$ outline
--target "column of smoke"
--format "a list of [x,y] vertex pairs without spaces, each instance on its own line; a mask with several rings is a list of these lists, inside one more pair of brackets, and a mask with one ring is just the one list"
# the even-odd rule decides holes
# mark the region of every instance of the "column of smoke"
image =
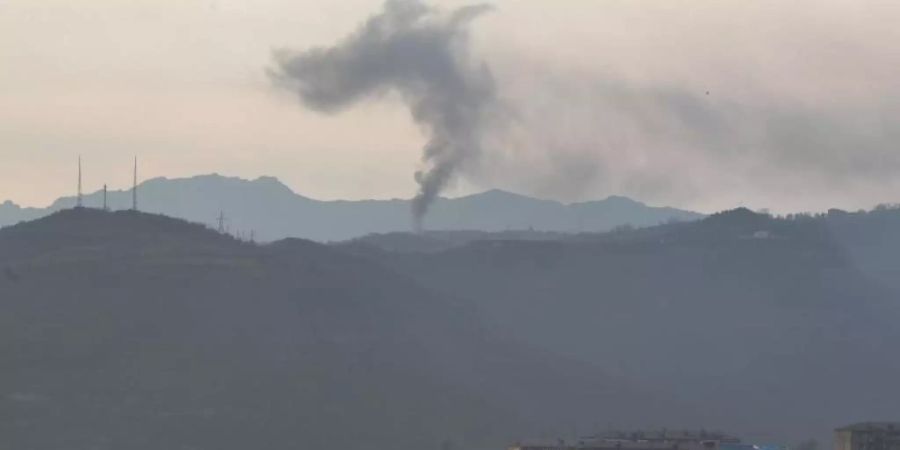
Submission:
[[411,206],[414,224],[418,230],[431,204],[466,162],[482,153],[482,139],[497,99],[493,77],[485,64],[473,61],[468,53],[467,27],[472,20],[490,9],[488,5],[475,5],[444,12],[417,1],[388,0],[380,13],[367,20],[357,31],[331,47],[300,51],[282,50],[275,53],[275,65],[269,72],[276,83],[297,93],[302,103],[313,110],[331,113],[350,107],[360,101],[390,91],[396,92],[408,107],[413,118],[428,136],[422,158],[426,168],[414,174],[420,188]]

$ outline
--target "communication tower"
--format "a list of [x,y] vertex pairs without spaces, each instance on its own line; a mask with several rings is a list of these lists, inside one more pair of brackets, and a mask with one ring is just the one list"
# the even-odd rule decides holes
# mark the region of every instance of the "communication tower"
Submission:
[[81,157],[79,154],[78,159],[78,166],[77,189],[77,193],[76,208],[83,208],[82,183],[82,168]]
[[137,158],[135,155],[134,159],[133,176],[132,199],[132,211],[138,211],[137,190],[137,177],[138,169],[137,162]]
[[226,218],[223,211],[220,211],[220,213],[217,219],[218,225],[217,229],[219,233],[224,234],[225,234],[226,231],[225,226],[225,222]]

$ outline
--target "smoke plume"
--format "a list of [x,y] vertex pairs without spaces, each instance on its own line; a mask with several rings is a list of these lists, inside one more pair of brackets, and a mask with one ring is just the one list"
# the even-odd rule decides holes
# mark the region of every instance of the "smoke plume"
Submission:
[[355,32],[332,47],[297,51],[283,50],[275,53],[275,67],[270,71],[276,83],[297,93],[303,104],[316,111],[331,113],[347,108],[363,100],[391,92],[398,94],[408,107],[413,118],[428,137],[422,156],[425,167],[414,175],[420,187],[411,207],[417,228],[433,201],[464,165],[481,154],[485,130],[497,103],[493,77],[484,63],[473,61],[468,52],[467,27],[472,20],[490,9],[489,5],[472,5],[449,11],[442,11],[413,0],[388,0],[380,13],[370,18]]

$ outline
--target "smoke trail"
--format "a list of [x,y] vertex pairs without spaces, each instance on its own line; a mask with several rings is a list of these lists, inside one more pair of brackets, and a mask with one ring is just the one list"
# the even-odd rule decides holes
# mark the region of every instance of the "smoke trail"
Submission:
[[426,168],[414,174],[420,188],[413,202],[412,211],[417,228],[433,201],[464,164],[481,153],[484,129],[496,102],[494,79],[485,64],[472,61],[468,54],[467,26],[474,18],[491,9],[489,5],[471,5],[445,13],[415,0],[388,0],[380,13],[370,18],[354,33],[332,47],[295,51],[283,50],[275,53],[275,67],[269,71],[276,83],[297,93],[305,106],[321,112],[336,112],[364,99],[391,91],[397,92],[408,106],[413,118],[429,137],[422,156]]

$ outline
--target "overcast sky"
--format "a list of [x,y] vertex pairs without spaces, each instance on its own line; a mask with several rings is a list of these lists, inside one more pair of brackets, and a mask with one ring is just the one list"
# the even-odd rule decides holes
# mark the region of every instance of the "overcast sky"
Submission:
[[[516,117],[515,124],[491,134],[490,149],[464,170],[446,193],[452,196],[494,187],[568,201],[626,195],[648,202],[710,211],[742,205],[779,211],[818,210],[833,206],[853,209],[900,200],[900,2],[853,0],[716,0],[700,1],[513,0],[492,2],[496,9],[471,23],[471,55],[491,69],[499,95]],[[131,157],[139,155],[142,175],[175,177],[214,172],[245,177],[275,175],[300,194],[323,199],[412,197],[418,188],[412,174],[421,167],[421,148],[426,139],[399,98],[377,97],[329,115],[307,110],[291,94],[275,88],[266,74],[274,49],[332,46],[382,8],[382,1],[354,0],[0,0],[0,198],[38,207],[73,190],[75,157],[83,155],[86,190],[129,185]],[[433,2],[448,10],[470,2]]]

